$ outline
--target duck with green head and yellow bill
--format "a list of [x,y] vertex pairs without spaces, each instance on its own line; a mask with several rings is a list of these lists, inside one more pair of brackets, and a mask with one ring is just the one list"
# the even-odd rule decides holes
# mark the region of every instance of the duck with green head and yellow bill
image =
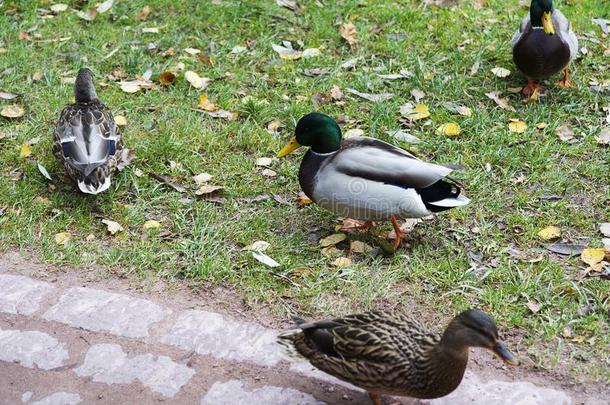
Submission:
[[528,83],[523,88],[523,93],[530,96],[530,100],[536,100],[539,93],[544,87],[537,82],[564,70],[564,78],[557,84],[563,87],[571,86],[568,76],[568,64],[577,57],[578,49],[578,40],[571,28],[570,23],[561,11],[554,8],[552,0],[532,0],[529,14],[522,21],[519,28],[514,34],[512,40],[513,59],[518,69],[526,76]]
[[369,228],[373,221],[391,221],[396,234],[394,249],[398,248],[404,235],[398,223],[399,218],[418,218],[467,204],[470,200],[462,195],[459,184],[447,177],[454,169],[450,167],[423,162],[410,153],[380,140],[368,137],[353,137],[343,140],[341,130],[337,123],[329,116],[313,112],[302,117],[297,124],[294,138],[278,153],[278,157],[286,156],[302,146],[310,147],[300,163],[299,182],[304,193],[314,202],[339,216],[366,221],[365,227]]

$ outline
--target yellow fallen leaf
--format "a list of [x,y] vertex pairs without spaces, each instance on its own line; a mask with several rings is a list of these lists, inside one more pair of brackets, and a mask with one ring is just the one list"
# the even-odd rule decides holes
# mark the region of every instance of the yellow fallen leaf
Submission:
[[435,134],[440,135],[455,136],[460,134],[461,133],[461,129],[458,123],[447,123],[438,127]]
[[55,234],[54,238],[56,243],[57,244],[61,246],[66,246],[69,241],[71,238],[71,234],[67,232],[62,232]]
[[581,256],[581,260],[585,263],[591,266],[594,266],[604,260],[605,256],[605,252],[603,248],[587,248],[582,251]]
[[120,127],[127,125],[127,122],[126,117],[125,117],[121,115],[116,115],[115,117],[114,115],[115,124]]
[[548,124],[544,122],[541,122],[536,124],[536,128],[541,130],[547,127],[548,125]]
[[346,239],[346,235],[342,233],[336,233],[338,234],[333,234],[327,237],[320,240],[319,243],[321,247],[326,247],[338,244],[339,243]]
[[541,239],[546,240],[550,240],[559,238],[561,235],[561,229],[555,226],[548,226],[538,232],[538,235]]
[[311,204],[312,202],[313,201],[302,192],[299,192],[298,196],[297,197],[297,203],[299,207],[305,206]]
[[21,146],[20,151],[20,157],[24,158],[25,157],[29,157],[32,153],[32,151],[30,145],[26,143],[25,143]]
[[344,257],[339,257],[332,262],[333,265],[337,267],[344,267],[348,266],[352,264],[352,260],[350,258]]
[[25,113],[25,111],[20,105],[16,104],[11,104],[11,105],[4,106],[0,112],[0,115],[6,118],[17,118],[22,117]]
[[511,120],[511,121],[508,126],[510,131],[516,133],[521,133],[525,132],[527,128],[527,124],[523,121],[519,120]]
[[144,223],[143,228],[147,230],[150,229],[156,229],[161,227],[161,223],[155,220],[149,220]]
[[417,120],[429,117],[430,113],[427,105],[423,104],[417,104],[414,109],[415,112],[417,112],[417,116],[412,120]]
[[206,111],[216,111],[220,108],[219,107],[213,103],[209,101],[207,95],[203,94],[201,96],[200,94],[198,108],[202,109]]
[[204,77],[200,77],[196,72],[191,71],[187,71],[184,76],[187,81],[195,88],[201,89],[207,87],[208,83],[209,83],[210,79]]

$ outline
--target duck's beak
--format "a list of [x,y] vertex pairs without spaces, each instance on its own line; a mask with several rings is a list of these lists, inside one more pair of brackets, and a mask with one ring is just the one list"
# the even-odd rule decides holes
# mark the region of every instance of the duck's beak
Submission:
[[300,147],[301,147],[301,145],[296,139],[296,137],[293,137],[286,146],[285,146],[278,152],[277,157],[283,157],[291,153]]
[[516,358],[507,348],[503,343],[499,342],[498,341],[493,349],[493,350],[505,363],[510,365],[515,366],[519,365],[519,361]]
[[542,20],[543,28],[546,34],[551,35],[555,34],[555,30],[553,25],[552,16],[552,12],[544,12],[542,16]]

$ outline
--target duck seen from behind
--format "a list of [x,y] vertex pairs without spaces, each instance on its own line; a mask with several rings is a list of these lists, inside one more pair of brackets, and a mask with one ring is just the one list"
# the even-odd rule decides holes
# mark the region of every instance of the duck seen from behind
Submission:
[[523,88],[522,92],[529,96],[531,100],[536,100],[538,94],[544,87],[537,82],[563,70],[565,77],[557,84],[563,87],[571,86],[568,76],[568,64],[577,57],[578,49],[578,39],[572,30],[569,22],[561,11],[554,8],[552,0],[532,0],[529,13],[522,21],[519,28],[514,34],[512,40],[513,59],[518,69],[526,76],[528,83]]
[[391,220],[396,234],[393,249],[397,249],[404,234],[400,228],[396,218],[418,218],[467,204],[470,200],[462,195],[458,183],[446,178],[454,169],[444,166],[423,162],[408,152],[380,140],[368,137],[353,137],[343,140],[340,127],[330,116],[315,112],[306,115],[297,122],[294,138],[278,153],[278,157],[285,156],[302,146],[310,146],[301,163],[298,177],[303,192],[314,202],[340,216],[366,221],[365,225],[367,229],[376,221]]
[[368,391],[374,405],[381,405],[381,395],[406,396],[423,399],[432,399],[447,395],[457,388],[463,377],[467,365],[470,347],[482,347],[493,352],[508,364],[517,365],[518,361],[499,339],[497,328],[493,319],[483,311],[472,309],[461,313],[450,322],[442,335],[428,331],[419,322],[400,311],[370,312],[329,320],[310,322],[298,320],[295,328],[282,333],[278,337],[278,343],[285,347],[291,356],[307,360],[315,367],[331,375]]
[[86,68],[81,68],[78,73],[75,83],[75,103],[64,108],[56,125],[53,137],[53,153],[63,164],[69,177],[73,179],[81,192],[89,194],[97,194],[109,189],[111,182],[111,177],[117,165],[123,146],[122,136],[111,112],[98,98],[95,88],[92,72]]

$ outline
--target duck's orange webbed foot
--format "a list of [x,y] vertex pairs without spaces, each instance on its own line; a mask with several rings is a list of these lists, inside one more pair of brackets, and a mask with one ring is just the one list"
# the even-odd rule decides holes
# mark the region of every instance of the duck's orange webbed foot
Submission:
[[407,235],[401,230],[400,225],[394,215],[391,215],[390,217],[396,236],[395,240],[393,244],[393,250],[397,250],[401,243],[402,239]]
[[529,97],[522,101],[528,103],[537,102],[540,92],[544,90],[544,87],[540,84],[531,79],[528,79],[528,83],[522,89],[522,93]]
[[349,225],[346,226],[344,221],[344,225],[341,228],[341,230],[348,231],[361,231],[365,232],[368,231],[375,225],[373,221],[368,220],[363,222],[361,221],[351,220],[351,219],[347,221],[349,221]]
[[368,393],[373,405],[382,405],[382,402],[381,395],[377,393],[371,392]]
[[569,72],[568,68],[565,68],[564,71],[564,75],[563,79],[557,82],[557,86],[564,88],[566,88],[573,87],[572,83],[569,79]]

